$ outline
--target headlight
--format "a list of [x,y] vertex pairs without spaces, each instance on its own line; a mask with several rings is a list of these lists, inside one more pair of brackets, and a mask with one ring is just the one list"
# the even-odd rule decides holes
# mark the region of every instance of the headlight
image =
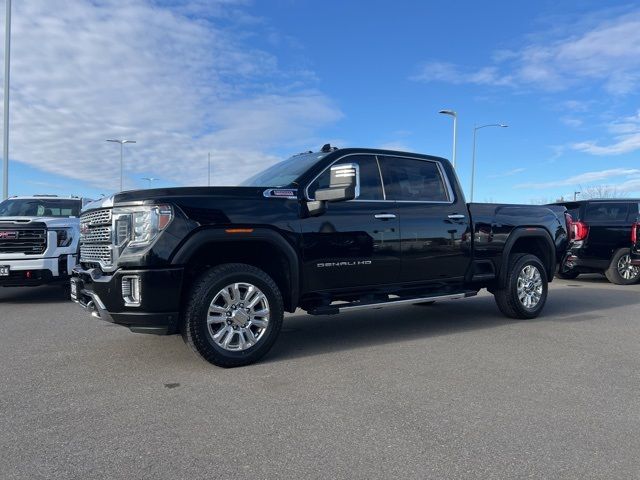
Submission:
[[171,206],[167,205],[155,205],[151,206],[121,207],[114,208],[113,213],[115,237],[116,246],[134,250],[150,246],[161,232],[168,226],[173,217],[173,211]]
[[72,230],[67,228],[61,228],[59,229],[53,229],[57,236],[57,247],[68,247],[73,241]]

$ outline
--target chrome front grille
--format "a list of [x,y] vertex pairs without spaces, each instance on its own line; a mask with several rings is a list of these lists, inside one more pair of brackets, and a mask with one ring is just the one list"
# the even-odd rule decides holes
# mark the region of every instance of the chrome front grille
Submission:
[[99,226],[101,227],[86,228],[84,233],[81,233],[81,242],[84,244],[107,243],[111,243],[111,227],[105,226]]
[[80,263],[98,264],[102,267],[110,268],[113,264],[112,249],[112,209],[100,209],[90,211],[81,215],[80,220],[81,229],[80,244]]
[[81,223],[90,226],[111,225],[112,211],[111,209],[101,209],[87,212],[81,215],[80,219]]
[[90,263],[98,263],[102,265],[109,266],[112,264],[112,251],[109,245],[81,245],[80,252],[81,262]]

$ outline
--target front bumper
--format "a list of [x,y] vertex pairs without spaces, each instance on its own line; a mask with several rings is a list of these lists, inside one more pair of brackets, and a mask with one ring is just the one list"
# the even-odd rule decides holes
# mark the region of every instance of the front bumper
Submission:
[[31,258],[25,257],[17,259],[3,259],[0,255],[0,265],[9,267],[10,275],[0,277],[0,286],[37,286],[68,279],[70,273],[77,261],[77,256],[64,254],[56,257],[45,257]]
[[[183,272],[183,268],[171,268],[136,270],[126,270],[120,269],[111,274],[106,274],[98,269],[84,269],[78,265],[72,272],[72,300],[88,310],[92,316],[117,324],[125,326],[138,333],[168,334],[177,332]],[[138,276],[140,280],[141,296],[139,307],[126,305],[122,292],[122,276]]]

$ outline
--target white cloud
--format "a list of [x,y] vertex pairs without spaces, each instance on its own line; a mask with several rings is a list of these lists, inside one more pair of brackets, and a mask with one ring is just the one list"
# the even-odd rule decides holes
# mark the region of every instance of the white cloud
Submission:
[[640,169],[632,169],[616,168],[614,169],[610,169],[585,173],[577,175],[561,180],[557,180],[549,182],[539,183],[527,183],[515,185],[514,188],[523,189],[542,189],[567,186],[575,186],[583,184],[587,184],[604,180],[610,178],[621,177],[625,177],[633,179],[640,174]]
[[416,74],[410,77],[411,80],[425,82],[441,81],[458,85],[463,84],[505,86],[513,84],[511,76],[502,76],[496,67],[486,67],[472,71],[464,71],[456,65],[451,63],[433,61],[422,64]]
[[576,150],[594,155],[617,155],[631,152],[640,149],[640,133],[635,133],[635,134],[618,137],[618,141],[608,145],[602,146],[593,141],[580,142],[572,144],[572,148]]
[[573,117],[562,117],[561,116],[560,121],[568,127],[577,128],[583,125],[583,121],[580,119]]
[[527,170],[524,168],[516,168],[511,170],[510,170],[500,174],[490,175],[489,174],[488,178],[500,178],[513,176],[523,172]]
[[575,150],[595,155],[618,155],[632,152],[636,150],[640,149],[640,110],[634,115],[625,117],[608,125],[608,131],[614,134],[613,141],[609,144],[604,146],[593,140],[574,143],[570,146]]
[[637,91],[640,84],[640,11],[629,14],[619,15],[612,19],[603,20],[578,34],[566,34],[560,38],[548,38],[526,44],[518,50],[494,52],[492,64],[478,68],[464,68],[451,63],[431,62],[424,65],[412,79],[420,81],[442,81],[458,84],[464,83],[486,85],[523,87],[553,91],[563,90],[588,82],[598,81],[606,91],[612,94],[622,95]]
[[342,115],[331,99],[315,88],[313,72],[284,70],[274,55],[245,39],[260,34],[260,20],[244,12],[245,1],[221,0],[186,2],[171,8],[146,1],[106,0],[26,0],[14,3],[12,46],[11,107],[11,158],[46,171],[115,190],[119,183],[119,154],[117,145],[105,143],[106,138],[134,138],[138,143],[126,146],[125,161],[130,185],[146,171],[169,182],[181,184],[206,184],[207,152],[213,152],[215,184],[234,183],[277,159],[280,150],[294,152],[324,143],[316,136],[321,128],[338,120]]

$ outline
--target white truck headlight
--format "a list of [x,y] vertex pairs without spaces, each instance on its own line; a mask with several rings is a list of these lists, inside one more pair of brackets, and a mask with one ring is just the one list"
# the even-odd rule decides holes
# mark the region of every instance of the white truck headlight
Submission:
[[55,231],[57,238],[57,247],[68,247],[73,241],[73,233],[72,229],[68,228],[58,228],[52,230]]

